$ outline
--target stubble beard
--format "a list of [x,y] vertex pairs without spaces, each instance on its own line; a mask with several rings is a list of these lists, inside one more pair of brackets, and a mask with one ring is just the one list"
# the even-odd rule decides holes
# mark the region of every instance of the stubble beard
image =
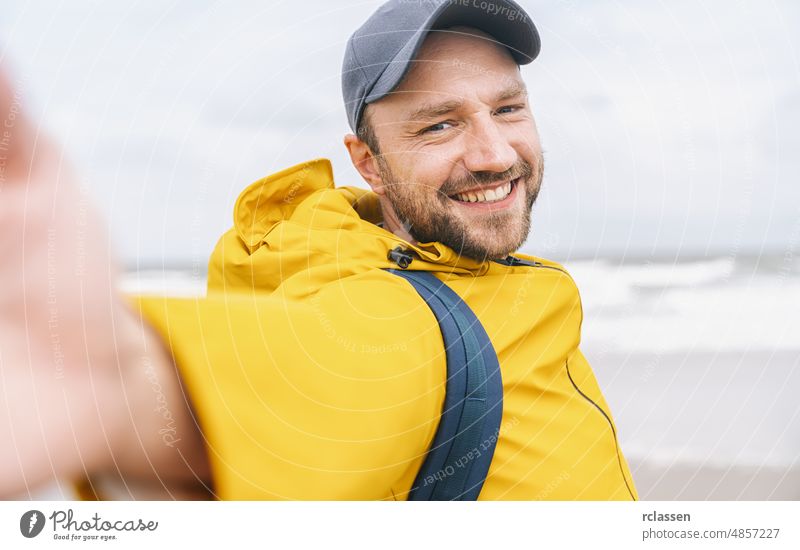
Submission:
[[[432,197],[427,186],[397,180],[383,157],[377,157],[379,170],[383,181],[386,185],[386,196],[405,229],[418,243],[439,242],[447,246],[460,255],[482,262],[488,259],[502,258],[520,248],[528,236],[531,224],[531,211],[540,190],[543,174],[543,160],[540,154],[535,166],[520,158],[512,168],[502,173],[477,172],[459,180],[447,180]],[[520,177],[517,192],[525,192],[523,212],[506,210],[482,213],[480,227],[470,227],[455,209],[461,208],[449,196],[479,184],[487,184]]]

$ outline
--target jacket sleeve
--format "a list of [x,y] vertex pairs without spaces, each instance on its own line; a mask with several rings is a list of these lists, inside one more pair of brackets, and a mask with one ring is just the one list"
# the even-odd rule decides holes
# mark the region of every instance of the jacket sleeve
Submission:
[[201,298],[132,297],[145,319],[157,330],[170,350],[197,415],[211,462],[215,495],[222,499],[404,499],[435,433],[444,394],[445,372],[441,338],[435,330],[424,331],[428,336],[420,339],[420,326],[437,329],[433,315],[418,308],[415,322],[374,310],[376,299],[365,294],[357,304],[350,295],[345,308],[340,295],[322,292],[308,300],[291,302],[272,296],[253,294],[214,294]]

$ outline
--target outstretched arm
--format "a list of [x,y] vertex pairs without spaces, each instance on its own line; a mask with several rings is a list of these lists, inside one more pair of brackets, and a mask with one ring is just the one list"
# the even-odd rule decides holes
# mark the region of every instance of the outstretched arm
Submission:
[[156,485],[169,494],[180,488],[201,486],[210,476],[203,443],[172,361],[151,329],[131,310],[116,289],[117,271],[103,222],[70,169],[59,148],[24,115],[24,99],[17,94],[4,66],[0,66],[0,442],[0,496],[19,496],[54,478],[68,479],[102,471]]

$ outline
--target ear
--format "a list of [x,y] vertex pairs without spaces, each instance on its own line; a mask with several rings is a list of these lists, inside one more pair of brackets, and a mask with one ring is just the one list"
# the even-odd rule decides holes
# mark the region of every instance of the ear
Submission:
[[383,195],[385,191],[383,182],[378,167],[377,159],[366,143],[358,138],[355,134],[347,134],[344,138],[344,144],[347,149],[351,159],[352,164],[376,194]]

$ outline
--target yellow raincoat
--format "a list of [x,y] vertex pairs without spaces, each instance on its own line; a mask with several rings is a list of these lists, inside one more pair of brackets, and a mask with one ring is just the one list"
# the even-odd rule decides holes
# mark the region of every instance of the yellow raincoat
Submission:
[[410,244],[375,224],[382,220],[376,194],[356,187],[335,187],[330,162],[318,158],[257,181],[242,192],[235,206],[234,227],[221,238],[210,260],[207,297],[193,299],[146,297],[137,299],[143,313],[168,343],[189,392],[207,442],[216,494],[223,499],[405,499],[435,434],[444,396],[446,365],[441,333],[434,315],[408,282],[381,268],[398,268],[386,254],[400,244],[417,254],[409,269],[431,271],[459,294],[481,320],[498,354],[504,389],[503,423],[481,499],[636,499],[636,489],[618,443],[611,414],[588,363],[579,350],[582,310],[576,285],[560,265],[536,257],[541,266],[509,266],[463,258],[441,243]]

